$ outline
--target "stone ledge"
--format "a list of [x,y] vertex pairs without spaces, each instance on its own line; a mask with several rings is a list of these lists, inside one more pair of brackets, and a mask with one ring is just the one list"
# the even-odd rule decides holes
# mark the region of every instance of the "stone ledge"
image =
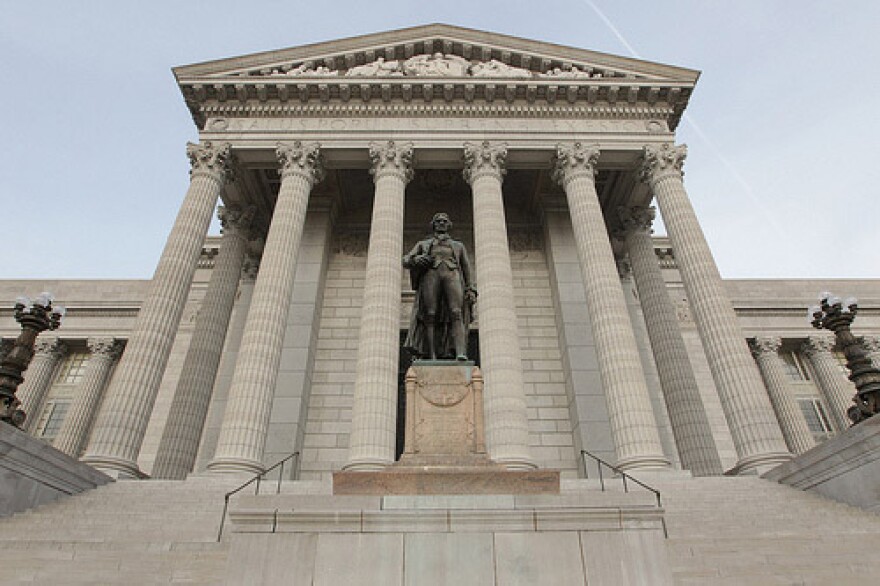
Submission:
[[463,467],[420,467],[394,467],[379,471],[361,471],[357,472],[343,471],[333,473],[333,495],[439,495],[538,494],[560,494],[560,474],[558,470],[509,470],[492,467],[481,468]]
[[556,509],[448,509],[348,510],[280,510],[270,506],[265,508],[251,507],[246,509],[236,508],[229,512],[233,533],[458,533],[481,532],[538,532],[663,530],[664,510],[656,507],[638,506],[606,507],[563,507]]
[[880,418],[874,417],[821,444],[762,475],[762,478],[809,492],[814,492],[835,500],[880,513]]
[[0,424],[0,517],[22,511],[74,494],[89,490],[112,481],[110,477],[52,447],[48,444],[8,424]]

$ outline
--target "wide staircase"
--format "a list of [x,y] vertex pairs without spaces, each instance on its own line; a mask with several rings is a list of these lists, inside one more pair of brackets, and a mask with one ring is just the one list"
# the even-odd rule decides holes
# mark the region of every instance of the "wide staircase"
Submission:
[[652,476],[651,483],[661,491],[666,512],[669,560],[676,582],[683,585],[863,585],[877,582],[880,571],[880,558],[874,549],[880,541],[880,516],[815,495],[754,477],[726,477],[664,480],[659,476]]
[[121,481],[0,520],[0,546],[5,554],[0,577],[1,584],[160,584],[175,583],[198,584],[222,584],[226,570],[228,543],[217,543],[218,528],[223,507],[223,495],[241,481],[222,478],[195,478],[185,481]]
[[[0,521],[0,544],[5,554],[0,575],[1,584],[155,584],[159,583],[222,584],[227,573],[229,533],[216,542],[225,493],[239,482],[234,479],[198,477],[184,481],[122,481]],[[880,560],[873,549],[880,540],[880,516],[753,477],[692,479],[651,475],[648,482],[660,489],[667,512],[669,561],[678,584],[869,584],[880,574]],[[285,483],[280,492],[315,492],[301,484]],[[607,489],[620,490],[620,484],[611,481]],[[264,485],[265,492],[274,492],[275,487]]]

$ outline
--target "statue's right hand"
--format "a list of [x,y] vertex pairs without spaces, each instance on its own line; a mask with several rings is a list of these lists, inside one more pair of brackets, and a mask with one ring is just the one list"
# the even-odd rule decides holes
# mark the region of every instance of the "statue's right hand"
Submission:
[[416,266],[420,268],[429,268],[432,264],[432,259],[430,255],[423,254],[415,257],[413,261]]

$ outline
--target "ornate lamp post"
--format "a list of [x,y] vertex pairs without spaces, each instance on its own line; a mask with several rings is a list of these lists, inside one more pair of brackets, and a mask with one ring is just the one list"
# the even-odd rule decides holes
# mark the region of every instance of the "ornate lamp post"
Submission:
[[22,374],[28,367],[34,355],[34,346],[38,335],[44,331],[58,329],[66,309],[61,305],[52,306],[53,298],[49,292],[42,292],[33,301],[25,297],[17,298],[14,307],[14,317],[21,326],[22,332],[14,342],[13,347],[0,363],[0,420],[18,427],[24,423],[26,415],[19,407],[20,401],[14,394],[23,380]]
[[827,329],[834,332],[838,346],[843,350],[847,361],[847,367],[851,372],[849,379],[855,384],[857,392],[853,399],[854,405],[847,410],[847,415],[854,425],[863,421],[880,412],[880,371],[874,367],[866,351],[852,333],[850,328],[858,309],[856,297],[850,297],[845,300],[828,292],[822,292],[819,296],[820,305],[812,306],[808,311],[808,316],[816,329]]

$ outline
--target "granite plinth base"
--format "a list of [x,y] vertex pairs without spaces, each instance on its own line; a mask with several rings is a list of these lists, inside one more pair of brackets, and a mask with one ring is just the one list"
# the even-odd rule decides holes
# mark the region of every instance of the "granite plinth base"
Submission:
[[395,466],[379,471],[342,471],[333,473],[333,495],[412,495],[501,494],[560,494],[560,474],[558,470],[509,470],[492,463],[482,466],[473,467]]

